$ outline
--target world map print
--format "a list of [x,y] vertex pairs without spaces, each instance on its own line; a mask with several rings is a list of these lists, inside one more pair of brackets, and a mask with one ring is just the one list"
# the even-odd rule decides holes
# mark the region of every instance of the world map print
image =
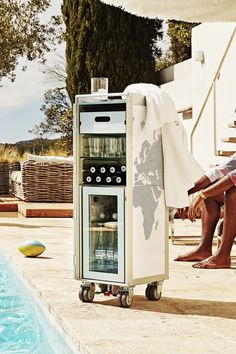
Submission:
[[153,228],[157,229],[158,225],[158,220],[155,220],[155,214],[164,185],[163,180],[163,165],[162,146],[161,137],[151,143],[146,140],[142,143],[139,155],[135,158],[134,165],[136,171],[134,175],[133,200],[133,204],[134,208],[141,208],[143,217],[143,226],[146,241],[150,238]]

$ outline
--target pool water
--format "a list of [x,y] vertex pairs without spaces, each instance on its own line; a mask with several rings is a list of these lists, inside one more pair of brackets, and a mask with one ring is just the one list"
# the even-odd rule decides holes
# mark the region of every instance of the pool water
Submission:
[[31,353],[36,354],[64,354],[79,353],[72,349],[65,337],[52,323],[53,322],[49,315],[47,315],[37,299],[31,294],[24,281],[17,276],[13,268],[0,251],[0,353],[9,354]]

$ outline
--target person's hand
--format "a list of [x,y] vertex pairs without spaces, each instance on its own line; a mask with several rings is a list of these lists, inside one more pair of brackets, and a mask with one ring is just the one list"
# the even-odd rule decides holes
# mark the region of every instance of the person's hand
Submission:
[[201,208],[203,204],[204,200],[204,199],[199,196],[197,196],[192,202],[189,207],[188,213],[188,217],[190,221],[194,222],[196,221],[196,217],[200,214],[201,216]]
[[182,208],[178,209],[177,214],[179,217],[180,218],[183,220],[186,220],[184,219],[188,218],[188,210],[189,208],[187,207]]

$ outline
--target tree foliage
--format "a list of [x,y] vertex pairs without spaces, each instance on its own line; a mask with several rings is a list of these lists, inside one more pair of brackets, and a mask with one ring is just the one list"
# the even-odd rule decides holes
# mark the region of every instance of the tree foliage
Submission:
[[0,159],[3,155],[7,159],[13,161],[17,161],[23,158],[26,153],[30,153],[39,155],[49,151],[54,148],[55,144],[57,144],[57,140],[55,139],[51,140],[47,139],[32,139],[34,140],[19,141],[15,143],[10,143],[0,144]]
[[50,50],[50,45],[60,38],[61,40],[61,32],[58,27],[61,22],[60,17],[54,15],[49,23],[41,23],[40,16],[50,6],[50,0],[0,0],[0,50],[1,54],[0,67],[0,78],[7,77],[14,81],[16,67],[20,58],[25,58],[30,61],[37,59],[44,61],[45,59],[45,53]]
[[169,20],[168,23],[168,30],[167,32],[170,38],[170,48],[172,55],[172,60],[173,64],[181,62],[186,59],[191,58],[191,34],[192,28],[198,25],[200,23],[182,22],[184,21]]
[[46,136],[50,135],[59,134],[60,136],[59,143],[62,148],[70,154],[72,153],[72,140],[73,130],[72,132],[73,125],[72,112],[72,108],[69,101],[67,93],[64,88],[58,88],[47,91],[44,96],[44,103],[41,108],[44,114],[44,120],[35,126],[30,132],[34,134],[38,139],[42,139]]
[[43,72],[47,75],[47,79],[60,87],[53,89],[47,91],[44,96],[44,103],[41,107],[41,111],[45,114],[42,122],[38,124],[31,130],[29,132],[34,134],[38,141],[45,142],[45,137],[50,135],[59,134],[60,137],[54,141],[54,150],[57,150],[65,152],[70,155],[72,154],[72,109],[65,86],[66,82],[66,65],[65,58],[59,55],[58,55],[52,66],[44,65],[44,69]]
[[129,84],[137,82],[156,82],[155,71],[155,57],[161,54],[161,50],[157,48],[156,43],[157,37],[162,38],[162,21],[138,17],[123,11],[122,9],[107,5],[97,0],[63,0],[62,11],[66,28],[66,32],[67,82],[67,89],[72,103],[76,94],[86,93],[90,93],[90,78],[94,76],[104,76],[109,78],[109,92],[120,92]]
[[43,67],[43,68],[42,72],[47,75],[48,81],[50,81],[50,82],[58,87],[59,86],[65,88],[66,82],[66,61],[65,57],[59,54],[56,54],[56,61],[55,59],[53,65],[49,65],[45,64]]

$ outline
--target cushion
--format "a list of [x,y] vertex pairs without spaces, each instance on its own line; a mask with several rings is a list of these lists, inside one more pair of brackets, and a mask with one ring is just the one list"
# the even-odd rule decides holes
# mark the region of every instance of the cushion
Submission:
[[22,245],[18,247],[18,250],[24,255],[28,257],[36,257],[44,252],[46,248],[40,241],[32,240],[26,240]]
[[11,180],[18,183],[22,183],[22,172],[20,171],[13,171],[11,174]]
[[36,155],[28,154],[28,160],[31,160],[36,162],[47,163],[73,163],[73,157],[54,156],[40,156]]

